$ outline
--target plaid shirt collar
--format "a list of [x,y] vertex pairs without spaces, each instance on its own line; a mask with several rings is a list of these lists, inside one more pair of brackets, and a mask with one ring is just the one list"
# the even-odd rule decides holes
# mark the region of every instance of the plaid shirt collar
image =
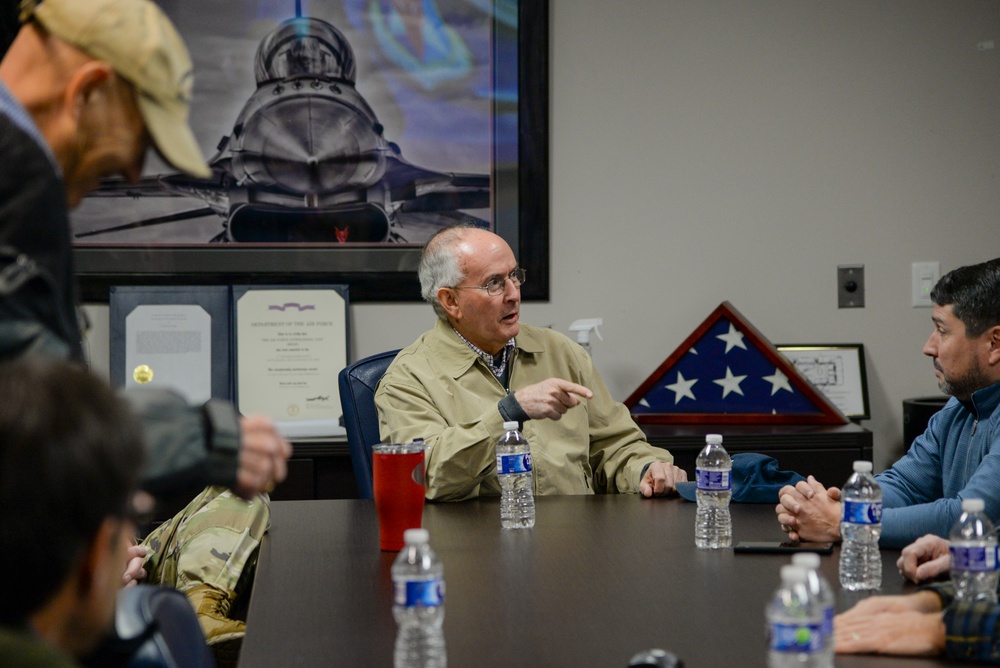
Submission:
[[509,357],[515,347],[515,339],[511,338],[505,345],[499,354],[495,357],[484,351],[472,343],[467,339],[456,329],[452,327],[457,336],[479,357],[484,361],[491,372],[498,379],[502,379],[504,374]]

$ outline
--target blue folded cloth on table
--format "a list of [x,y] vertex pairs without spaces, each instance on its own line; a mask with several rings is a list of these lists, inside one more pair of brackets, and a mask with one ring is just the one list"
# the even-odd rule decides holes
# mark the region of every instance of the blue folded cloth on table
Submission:
[[[778,503],[778,491],[786,485],[793,485],[806,478],[796,472],[779,470],[777,460],[772,457],[757,453],[740,453],[732,456],[732,501],[743,503]],[[677,484],[678,493],[687,500],[696,501],[697,482],[691,481]]]

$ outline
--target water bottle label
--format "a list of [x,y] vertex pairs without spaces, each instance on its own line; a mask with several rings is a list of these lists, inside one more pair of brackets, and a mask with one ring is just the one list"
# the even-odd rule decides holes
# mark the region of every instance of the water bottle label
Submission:
[[773,651],[813,653],[821,651],[823,644],[823,632],[820,624],[790,624],[772,623],[770,628],[771,632],[770,647]]
[[829,606],[824,609],[824,619],[822,629],[824,636],[832,639],[834,631],[834,620],[836,612],[834,606]]
[[725,470],[721,471],[715,470],[708,470],[696,469],[697,483],[697,489],[708,491],[725,491],[731,489],[731,470]]
[[497,466],[499,474],[514,474],[531,472],[532,470],[530,453],[522,453],[520,454],[506,454],[497,456]]
[[881,523],[882,511],[882,502],[871,502],[843,501],[843,521],[848,523],[857,524],[868,524],[872,525]]
[[426,607],[435,607],[443,604],[444,594],[444,585],[442,580],[438,579],[405,581],[394,581],[394,605],[409,607],[419,606]]
[[1000,570],[1000,562],[998,562],[998,549],[997,545],[985,546],[958,546],[950,545],[951,563],[952,569],[966,571],[985,572]]

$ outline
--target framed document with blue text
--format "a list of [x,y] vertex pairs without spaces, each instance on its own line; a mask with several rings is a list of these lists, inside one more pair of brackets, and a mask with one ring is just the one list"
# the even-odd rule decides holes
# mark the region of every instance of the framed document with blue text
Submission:
[[147,385],[174,389],[192,403],[201,403],[211,398],[228,399],[232,397],[229,290],[227,286],[111,286],[109,292],[110,320],[110,378],[113,385],[126,388]]
[[289,438],[326,437],[345,433],[340,425],[341,409],[337,376],[347,363],[348,341],[348,287],[343,285],[300,285],[296,286],[234,286],[232,298],[235,348],[235,372],[236,403],[240,413],[265,415],[274,420],[282,434]]

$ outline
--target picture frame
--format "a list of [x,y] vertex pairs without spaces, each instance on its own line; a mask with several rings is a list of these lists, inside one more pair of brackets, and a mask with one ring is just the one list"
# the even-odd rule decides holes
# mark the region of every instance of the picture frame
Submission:
[[[106,304],[110,285],[199,285],[335,283],[349,285],[352,302],[415,301],[420,299],[416,270],[422,246],[390,243],[297,244],[123,243],[75,242],[74,255],[82,301]],[[549,298],[548,36],[549,0],[496,0],[469,4],[494,7],[494,12],[516,12],[516,49],[493,47],[494,57],[514,59],[494,73],[494,85],[516,85],[516,100],[493,101],[495,120],[500,106],[516,107],[516,169],[491,174],[490,209],[494,231],[510,244],[529,277],[521,291],[523,300],[544,300]],[[119,203],[127,207],[139,191],[119,181]],[[165,7],[168,13],[189,0],[179,0]],[[344,0],[345,5],[363,5],[369,0]],[[224,0],[255,7],[265,5],[238,0]],[[198,70],[198,51],[189,43]],[[494,142],[493,165],[497,164],[497,148]],[[306,0],[301,9],[308,14],[310,3]],[[494,33],[500,30],[498,19],[494,18]],[[314,8],[326,7],[312,0]]]
[[864,349],[863,343],[845,344],[777,344],[776,349],[787,359],[850,420],[855,421],[871,418]]
[[350,288],[345,285],[300,285],[291,286],[273,285],[234,285],[231,289],[231,314],[233,335],[234,403],[241,414],[266,415],[274,421],[279,433],[290,439],[342,436],[347,433],[340,424],[342,413],[337,373],[347,365],[350,346]]
[[109,375],[113,387],[131,388],[144,385],[165,386],[181,393],[190,403],[199,404],[211,399],[232,400],[230,288],[223,286],[111,286],[109,294]]

